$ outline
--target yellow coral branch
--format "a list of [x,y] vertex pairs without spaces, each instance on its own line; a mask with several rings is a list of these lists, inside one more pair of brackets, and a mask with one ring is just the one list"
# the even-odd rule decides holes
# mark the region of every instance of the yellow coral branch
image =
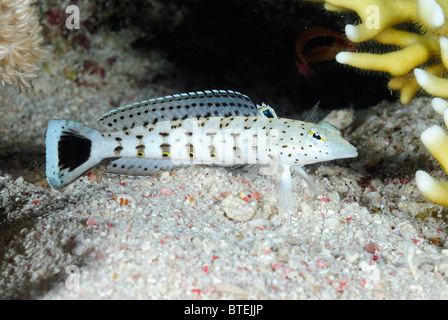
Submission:
[[[371,0],[367,1],[359,0],[326,0],[327,3],[333,6],[347,8],[356,12],[363,22],[355,26],[351,25],[347,25],[346,30],[346,34],[350,41],[361,42],[372,38],[381,32],[394,25],[406,22],[410,20],[416,20],[418,11],[416,1],[408,0]],[[367,9],[372,7],[373,6],[379,9],[378,16],[378,28],[366,25],[365,21],[371,17],[372,12]]]
[[448,79],[444,78],[438,77],[424,70],[415,67],[414,71],[415,77],[419,85],[427,92],[432,95],[444,98],[448,98]]
[[418,0],[418,22],[425,30],[429,30],[436,35],[446,35],[448,31],[448,25],[445,17],[448,12],[448,3],[444,0],[434,1],[436,0]]
[[[448,73],[448,22],[446,18],[448,14],[448,0],[309,0],[316,2],[324,2],[326,10],[351,10],[356,12],[361,19],[361,23],[357,25],[348,24],[345,28],[347,38],[352,41],[359,42],[373,40],[380,44],[393,45],[403,49],[383,54],[378,54],[359,52],[341,52],[335,57],[338,62],[362,69],[387,72],[394,76],[388,83],[390,89],[401,91],[400,101],[407,104],[417,93],[421,87],[430,94],[448,98],[448,79],[444,79]],[[419,32],[400,30],[394,27],[403,23],[411,23],[419,26]],[[433,63],[428,66],[426,62],[440,59],[442,63]]]
[[421,140],[428,150],[447,172],[448,166],[448,137],[443,130],[443,129],[436,125],[426,129],[421,135]]
[[439,41],[440,45],[441,54],[441,58],[442,62],[446,69],[448,69],[448,39],[445,37],[441,37]]
[[388,86],[390,89],[400,91],[400,99],[401,103],[405,104],[409,103],[412,99],[417,93],[419,91],[420,87],[413,73],[405,74],[407,75],[392,78],[388,83]]
[[[443,116],[444,114],[444,110],[448,107],[448,103],[447,101],[440,98],[433,98],[432,103],[432,105],[435,111],[441,115]],[[445,122],[447,127],[448,127],[448,123],[446,122]],[[448,120],[448,118],[447,116],[445,120]]]
[[[338,12],[346,12],[350,10],[343,7],[337,7],[327,3],[324,3],[324,7],[327,11]],[[316,2],[324,2],[324,0],[309,0],[307,1]]]
[[406,47],[417,44],[427,47],[428,54],[431,54],[431,57],[437,55],[440,50],[439,41],[439,37],[435,36],[427,35],[422,35],[418,34],[393,28],[388,28],[390,29],[385,30],[377,35],[374,40],[382,44],[389,44],[401,47]]
[[[428,150],[441,165],[448,174],[448,137],[442,129],[439,126],[435,125],[426,129],[421,135],[421,140]],[[434,180],[430,175],[423,171],[419,170],[416,174],[416,183],[418,188],[425,198],[434,203],[448,207],[448,183],[446,182]],[[447,104],[442,102],[441,99],[433,99],[432,103],[434,110],[439,113],[442,113],[441,107],[445,106],[443,112],[445,124],[448,124],[448,108],[446,108]]]
[[443,181],[437,181],[433,179],[430,175],[423,171],[419,170],[416,174],[416,180],[417,186],[419,190],[425,198],[434,203],[438,205],[442,205],[443,206],[448,207],[448,183]]
[[402,76],[409,72],[417,66],[427,61],[430,55],[426,47],[420,44],[414,44],[401,50],[380,55],[379,54],[348,52],[341,52],[336,57],[337,61],[342,64],[347,64],[362,69],[377,71],[384,71],[389,73],[394,76]]
[[342,7],[338,7],[331,5],[327,3],[325,3],[324,8],[329,11],[338,12],[345,12],[349,11],[349,10]]

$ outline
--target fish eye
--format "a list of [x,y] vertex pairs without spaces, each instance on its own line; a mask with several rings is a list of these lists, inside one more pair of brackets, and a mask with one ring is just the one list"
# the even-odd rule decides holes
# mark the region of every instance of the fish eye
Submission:
[[325,135],[325,131],[323,135],[322,132],[319,127],[314,127],[309,130],[307,139],[310,146],[312,145],[317,147],[323,145],[326,140]]
[[325,141],[325,138],[324,138],[318,133],[312,130],[310,130],[309,133],[310,136],[317,141]]

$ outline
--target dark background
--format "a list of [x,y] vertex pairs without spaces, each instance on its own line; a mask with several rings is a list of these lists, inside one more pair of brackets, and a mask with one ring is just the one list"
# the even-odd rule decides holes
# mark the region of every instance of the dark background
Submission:
[[298,72],[294,62],[296,38],[307,28],[326,27],[343,33],[345,23],[355,23],[357,18],[356,14],[327,12],[319,4],[302,1],[246,0],[189,0],[159,1],[156,7],[153,1],[115,1],[109,1],[108,9],[115,8],[107,19],[98,19],[104,23],[109,23],[112,28],[139,27],[144,35],[132,43],[134,48],[144,53],[146,49],[156,47],[166,53],[175,66],[176,73],[175,78],[187,91],[210,89],[231,89],[247,94],[257,103],[263,101],[273,106],[284,116],[308,110],[319,100],[321,108],[331,110],[345,107],[364,108],[375,104],[384,99],[395,100],[396,96],[387,89],[387,76],[383,74],[363,71],[346,66],[339,65],[336,61],[314,63],[309,66],[320,75],[319,81],[311,86]]

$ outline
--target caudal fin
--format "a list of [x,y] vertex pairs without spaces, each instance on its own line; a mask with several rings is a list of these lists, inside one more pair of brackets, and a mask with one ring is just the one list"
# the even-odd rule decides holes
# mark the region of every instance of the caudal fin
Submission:
[[48,125],[46,137],[46,172],[47,180],[51,187],[56,188],[61,188],[72,182],[85,173],[94,166],[100,162],[102,158],[93,155],[92,140],[101,134],[96,130],[75,122],[62,120],[51,120]]

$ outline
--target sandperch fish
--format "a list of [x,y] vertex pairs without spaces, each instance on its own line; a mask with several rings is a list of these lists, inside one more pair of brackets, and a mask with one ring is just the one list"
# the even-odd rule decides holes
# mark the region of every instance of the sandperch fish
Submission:
[[206,90],[202,91],[170,95],[139,102],[116,109],[100,117],[98,121],[106,130],[102,132],[76,122],[63,120],[50,120],[46,136],[46,174],[49,185],[54,188],[61,188],[68,185],[105,159],[112,159],[106,170],[111,173],[138,176],[150,175],[161,170],[168,170],[178,166],[197,165],[210,165],[272,169],[264,172],[274,172],[278,168],[283,169],[280,183],[279,200],[280,207],[290,208],[293,202],[290,168],[294,168],[306,181],[315,193],[319,193],[317,186],[302,168],[304,165],[337,159],[357,157],[357,149],[344,139],[337,129],[327,124],[316,124],[317,118],[317,105],[312,111],[305,121],[279,118],[273,109],[265,104],[255,105],[248,96],[231,90]]

